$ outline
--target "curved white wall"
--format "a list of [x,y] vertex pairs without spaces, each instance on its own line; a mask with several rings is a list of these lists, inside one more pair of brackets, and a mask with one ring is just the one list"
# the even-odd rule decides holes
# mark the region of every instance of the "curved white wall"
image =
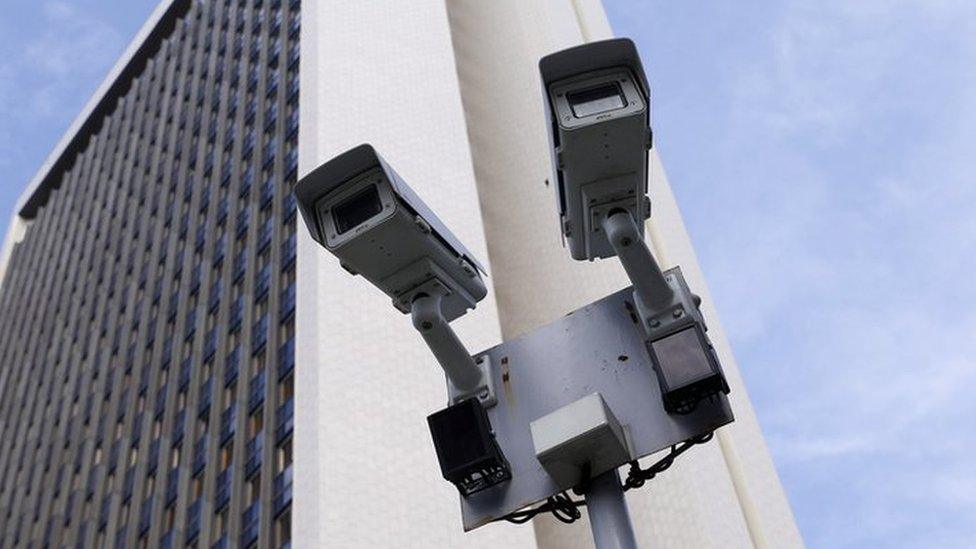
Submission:
[[[295,547],[534,548],[532,529],[497,524],[467,535],[463,534],[457,490],[441,478],[425,417],[446,405],[445,377],[406,316],[395,310],[388,299],[361,278],[351,276],[300,227],[298,235],[298,286],[293,539]],[[365,141],[374,144],[381,153],[481,260],[487,255],[444,4],[435,0],[392,2],[318,0],[303,2],[300,135],[300,174],[304,174],[336,154]],[[496,309],[491,293],[475,310],[453,324],[473,351],[501,342]]]

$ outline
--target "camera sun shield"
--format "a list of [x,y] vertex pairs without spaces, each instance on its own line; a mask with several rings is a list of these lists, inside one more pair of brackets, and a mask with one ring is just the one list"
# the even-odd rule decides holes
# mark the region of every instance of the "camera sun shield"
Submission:
[[456,486],[462,496],[465,497],[511,479],[512,475],[510,467],[496,440],[487,415],[481,402],[476,398],[469,398],[429,416],[428,423],[443,476],[447,480]]
[[352,273],[361,275],[388,295],[399,310],[407,314],[414,298],[436,286],[443,295],[443,312],[448,321],[456,319],[485,297],[487,289],[481,275],[486,271],[474,257],[419,197],[370,145],[364,144],[337,156],[302,178],[295,190],[299,208],[313,238],[338,258],[345,269]]

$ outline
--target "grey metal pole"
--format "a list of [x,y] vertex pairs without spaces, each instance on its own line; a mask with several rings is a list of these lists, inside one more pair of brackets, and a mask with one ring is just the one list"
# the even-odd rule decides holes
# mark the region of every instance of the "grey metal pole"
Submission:
[[596,549],[637,549],[637,544],[620,480],[615,469],[592,479],[585,497],[587,510],[595,543]]
[[411,311],[413,325],[418,330],[454,386],[463,391],[475,390],[482,382],[482,373],[465,347],[442,314],[440,295],[423,295],[413,301]]
[[634,288],[635,293],[644,306],[649,307],[651,311],[658,311],[666,308],[672,303],[674,293],[667,283],[661,270],[642,237],[642,232],[629,212],[622,210],[603,217],[602,226],[611,245],[617,254]]

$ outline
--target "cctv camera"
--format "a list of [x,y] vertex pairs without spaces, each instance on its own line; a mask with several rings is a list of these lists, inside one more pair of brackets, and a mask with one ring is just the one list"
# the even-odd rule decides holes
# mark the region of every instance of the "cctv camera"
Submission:
[[475,397],[487,407],[496,401],[489,363],[483,357],[477,364],[448,323],[463,315],[487,295],[487,289],[481,275],[486,272],[473,256],[370,145],[363,144],[330,160],[301,179],[295,189],[298,206],[312,237],[340,260],[341,265],[354,275],[360,274],[393,299],[394,307],[412,316],[413,323],[445,371],[459,398]]
[[669,307],[641,313],[647,336],[647,348],[660,385],[665,409],[670,413],[684,414],[693,411],[699,402],[720,393],[728,394],[730,390],[716,352],[707,334],[708,329],[700,307],[702,299],[691,291],[679,267],[674,267],[664,273],[665,281],[673,291],[674,298]]
[[628,39],[612,39],[574,47],[544,57],[539,64],[544,93],[562,234],[573,258],[579,260],[611,257],[616,255],[602,225],[611,212],[626,211],[641,225],[650,215],[650,204],[647,194],[648,151],[652,143],[649,121],[649,88],[635,45]]
[[661,385],[666,409],[671,413],[692,411],[699,400],[729,391],[714,349],[705,333],[704,319],[678,268],[663,273],[644,240],[644,220],[650,216],[650,203],[647,194],[648,153],[652,143],[649,121],[650,104],[649,89],[636,47],[630,39],[613,39],[581,45],[552,54],[540,61],[551,149],[563,235],[575,260],[618,257],[634,287],[635,308],[645,330],[649,350]]
[[486,270],[370,145],[362,144],[334,158],[302,178],[295,190],[299,208],[313,238],[338,258],[345,270],[361,275],[393,299],[394,306],[408,314],[417,296],[437,294],[441,299],[441,310],[447,322],[460,317],[486,296],[487,290],[481,275]]

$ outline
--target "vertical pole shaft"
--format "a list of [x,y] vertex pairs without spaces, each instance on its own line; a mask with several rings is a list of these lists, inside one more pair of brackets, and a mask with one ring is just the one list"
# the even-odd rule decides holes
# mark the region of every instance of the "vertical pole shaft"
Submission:
[[587,510],[595,543],[596,549],[637,549],[636,541],[622,487],[616,470],[612,470],[592,479],[585,497]]

